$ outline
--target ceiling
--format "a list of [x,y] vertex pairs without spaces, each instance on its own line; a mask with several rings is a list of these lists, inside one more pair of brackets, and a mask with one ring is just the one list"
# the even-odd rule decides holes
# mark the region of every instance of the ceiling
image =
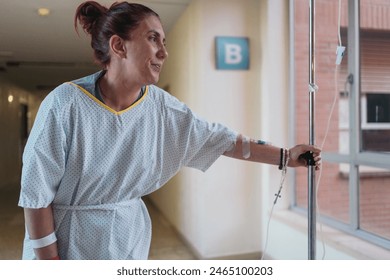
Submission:
[[[89,39],[82,30],[78,36],[74,28],[74,13],[79,4],[85,1],[79,0],[0,0],[0,75],[30,90],[43,89],[48,89],[64,81],[78,77],[97,69],[93,63],[92,52]],[[135,2],[143,4],[151,8],[160,15],[166,34],[167,34],[191,0],[140,0]],[[42,7],[50,9],[50,15],[42,17],[38,15],[37,9]],[[108,7],[116,1],[102,0],[96,1]]]

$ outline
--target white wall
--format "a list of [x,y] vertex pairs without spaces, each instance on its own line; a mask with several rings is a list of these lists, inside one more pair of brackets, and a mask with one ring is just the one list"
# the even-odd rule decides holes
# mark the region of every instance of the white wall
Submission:
[[[265,27],[269,5],[279,7],[284,1],[268,1],[274,3],[268,5],[267,1],[247,0],[243,1],[227,0],[194,0],[167,37],[169,56],[160,83],[161,87],[169,86],[170,92],[189,105],[195,112],[211,121],[220,122],[238,131],[254,138],[268,140],[277,145],[285,145],[287,137],[286,121],[287,95],[286,80],[288,62],[285,56],[287,46],[275,46],[266,41],[270,35]],[[195,251],[199,258],[211,258],[260,252],[262,248],[262,233],[264,229],[264,215],[268,208],[268,189],[272,184],[276,189],[279,179],[277,169],[221,157],[205,174],[195,170],[185,169],[161,190],[151,196],[153,200]],[[221,71],[215,69],[214,42],[216,36],[248,36],[250,41],[250,71]],[[288,18],[283,18],[278,22],[287,12],[277,14],[274,20],[277,24],[272,27],[273,34],[278,32]],[[284,32],[274,35],[278,38],[285,36]],[[282,48],[282,55],[273,52]],[[274,63],[269,59],[276,59]]]
[[[21,163],[23,144],[21,140],[21,116],[20,105],[23,104],[29,106],[30,113],[28,115],[32,117],[28,120],[28,127],[31,128],[34,116],[40,103],[40,99],[37,99],[37,95],[32,94],[26,90],[14,84],[3,77],[0,77],[0,180],[0,189],[17,187],[20,185]],[[9,96],[12,96],[12,102],[9,102]]]

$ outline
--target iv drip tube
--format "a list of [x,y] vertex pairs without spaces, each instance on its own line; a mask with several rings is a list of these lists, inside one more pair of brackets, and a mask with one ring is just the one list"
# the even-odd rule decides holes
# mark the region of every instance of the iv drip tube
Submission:
[[[314,116],[315,94],[317,89],[318,89],[315,83],[315,56],[314,52],[315,48],[315,0],[309,0],[309,144],[314,146],[315,142],[315,129]],[[316,257],[316,199],[315,176],[315,166],[308,165],[308,170],[308,259],[313,261]]]

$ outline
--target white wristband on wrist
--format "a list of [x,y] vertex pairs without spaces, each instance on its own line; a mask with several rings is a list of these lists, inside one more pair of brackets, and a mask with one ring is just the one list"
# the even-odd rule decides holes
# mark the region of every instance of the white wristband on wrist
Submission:
[[57,239],[55,233],[56,232],[52,232],[52,233],[42,238],[33,240],[31,238],[30,240],[32,247],[32,248],[37,249],[45,247],[52,244],[57,241]]

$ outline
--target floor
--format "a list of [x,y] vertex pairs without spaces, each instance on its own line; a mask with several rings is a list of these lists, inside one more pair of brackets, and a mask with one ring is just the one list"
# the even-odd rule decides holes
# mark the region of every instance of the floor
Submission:
[[[17,206],[18,198],[18,191],[10,190],[0,190],[0,260],[17,260],[21,258],[22,246],[22,241],[24,237],[24,221],[22,209]],[[195,259],[195,257],[182,241],[174,229],[159,211],[147,199],[146,203],[149,210],[152,221],[153,228],[152,237],[153,235],[150,251],[149,258],[155,260],[179,260],[177,259],[190,260]]]
[[24,236],[24,227],[23,210],[17,207],[18,197],[17,191],[3,190],[0,193],[0,259],[5,260],[16,260],[21,258],[21,249],[22,243]]
[[179,236],[176,231],[168,221],[155,206],[146,199],[145,202],[148,208],[152,221],[152,239],[150,251],[149,255],[149,259],[158,260],[192,260],[196,259],[196,258],[182,240]]

